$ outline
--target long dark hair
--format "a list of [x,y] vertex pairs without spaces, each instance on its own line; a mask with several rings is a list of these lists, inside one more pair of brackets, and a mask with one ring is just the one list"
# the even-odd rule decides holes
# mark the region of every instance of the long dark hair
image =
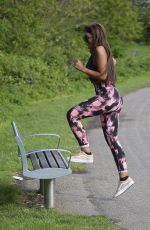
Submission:
[[94,49],[98,46],[103,46],[105,48],[107,55],[107,64],[106,68],[107,76],[106,81],[105,79],[106,84],[110,82],[111,81],[115,85],[116,77],[114,66],[112,55],[112,53],[106,37],[106,33],[104,28],[101,24],[97,23],[93,23],[93,24],[86,26],[85,27],[85,32],[89,33],[93,36],[94,44]]

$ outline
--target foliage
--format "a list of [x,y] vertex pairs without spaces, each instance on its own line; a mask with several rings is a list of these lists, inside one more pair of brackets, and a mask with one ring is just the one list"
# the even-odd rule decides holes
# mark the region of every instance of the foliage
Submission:
[[137,12],[133,10],[129,1],[119,0],[107,0],[109,1],[101,0],[83,0],[82,2],[79,0],[71,1],[67,0],[63,1],[46,0],[42,1],[38,0],[34,1],[30,0],[26,1],[16,0],[15,1],[9,0],[7,2],[3,0],[1,3],[1,21],[0,26],[1,30],[0,37],[1,42],[0,49],[6,52],[14,52],[23,55],[28,55],[36,57],[43,57],[46,50],[51,48],[54,45],[63,46],[63,49],[71,49],[76,40],[74,39],[75,31],[82,28],[84,24],[88,24],[93,21],[97,21],[103,24],[109,32],[109,37],[114,39],[114,37],[120,40],[130,41],[138,38],[141,31],[141,26],[138,22]]
[[0,4],[1,8],[0,17],[0,90],[0,102],[5,105],[12,104],[22,105],[32,99],[36,100],[63,94],[67,94],[86,86],[87,83],[81,73],[74,70],[72,66],[72,60],[79,57],[84,63],[87,59],[89,54],[82,38],[84,25],[96,21],[101,22],[105,26],[108,33],[108,38],[111,45],[114,56],[119,58],[124,55],[125,44],[139,38],[141,31],[141,23],[138,22],[138,14],[136,10],[133,10],[130,1],[118,0],[100,0],[76,0],[72,1],[68,0],[36,0],[34,1],[30,0],[26,1],[22,0],[1,0]]
[[[0,93],[1,97],[1,101],[4,100],[13,103],[21,104],[27,100],[34,99],[40,99],[48,97],[55,97],[59,92],[59,95],[64,92],[68,93],[74,91],[69,84],[69,83],[77,81],[77,77],[73,78],[73,77],[68,78],[69,71],[64,59],[60,59],[60,55],[61,51],[56,47],[55,51],[58,51],[48,56],[49,65],[43,61],[39,58],[35,58],[4,53],[0,52],[0,79],[1,91]],[[60,63],[62,65],[61,69],[57,67]],[[72,71],[70,68],[70,72]]]
[[148,0],[132,0],[133,5],[137,7],[139,11],[140,17],[140,19],[143,23],[144,27],[143,40],[147,42],[150,42],[150,1]]
[[[150,74],[150,64],[149,66],[150,60],[150,56],[148,46],[140,45],[135,45],[127,48],[124,54],[124,57],[119,59],[118,60],[118,64],[116,65],[117,75],[120,78],[124,78],[125,81],[127,79],[125,78],[145,75],[149,76]],[[142,82],[142,79],[141,80]]]
[[79,45],[79,51],[83,44],[78,38],[81,34],[80,30],[82,29],[85,24],[89,24],[93,21],[97,21],[101,23],[106,27],[106,31],[109,31],[109,38],[114,40],[115,39],[127,41],[131,41],[139,37],[141,30],[141,25],[138,21],[137,11],[133,10],[129,1],[119,0],[107,0],[109,1],[101,0],[83,0],[82,2],[79,0],[71,1],[67,0],[63,1],[46,0],[42,1],[38,0],[34,1],[30,0],[26,1],[18,0],[8,0],[7,2],[3,0],[1,3],[1,17],[0,26],[1,30],[0,37],[1,42],[0,49],[10,53],[11,52],[34,57],[46,58],[45,56],[45,52],[55,46],[60,46],[64,52],[69,49],[70,52],[72,48],[77,48]]

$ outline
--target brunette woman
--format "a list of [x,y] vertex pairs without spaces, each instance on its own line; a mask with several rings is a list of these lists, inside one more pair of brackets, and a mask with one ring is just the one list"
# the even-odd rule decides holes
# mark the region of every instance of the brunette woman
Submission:
[[71,157],[71,161],[81,163],[93,163],[93,155],[90,148],[89,143],[87,136],[86,131],[81,122],[81,119],[88,117],[96,116],[100,116],[101,123],[105,139],[113,155],[118,171],[120,180],[115,196],[116,197],[120,195],[126,191],[134,182],[128,174],[126,158],[125,154],[119,141],[117,136],[118,130],[118,126],[119,114],[121,110],[123,103],[122,98],[119,93],[115,86],[116,77],[115,72],[114,66],[116,62],[112,55],[110,47],[107,40],[104,28],[101,24],[95,23],[85,27],[85,34],[84,38],[87,44],[91,54],[86,66],[84,66],[80,60],[75,60],[74,67],[78,70],[86,74],[90,80],[93,84],[95,88],[96,95],[86,101],[82,102],[70,109],[67,113],[67,118],[72,131],[74,134],[79,144],[80,148],[80,152],[77,154]]

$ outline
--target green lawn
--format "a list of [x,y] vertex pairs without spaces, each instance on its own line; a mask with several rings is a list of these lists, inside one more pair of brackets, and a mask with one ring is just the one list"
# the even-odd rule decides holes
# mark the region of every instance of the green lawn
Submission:
[[33,209],[35,208],[30,209],[13,204],[8,204],[10,205],[1,206],[0,209],[0,229],[3,230],[17,230],[15,229],[21,230],[25,229],[30,230],[42,230],[40,229],[47,230],[88,230],[86,229],[93,230],[113,230],[118,229],[110,223],[105,217],[97,216],[99,217],[92,216],[90,217],[86,216],[72,215],[68,214],[68,215],[58,212],[58,211],[42,209]]

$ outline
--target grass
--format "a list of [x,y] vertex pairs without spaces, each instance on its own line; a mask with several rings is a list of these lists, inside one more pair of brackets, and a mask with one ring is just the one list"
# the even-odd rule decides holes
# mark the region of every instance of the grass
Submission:
[[110,223],[105,217],[101,216],[95,217],[97,216],[92,216],[90,217],[86,216],[72,215],[68,214],[68,215],[52,210],[39,209],[35,209],[21,208],[23,207],[18,208],[18,206],[13,204],[11,204],[0,207],[0,229],[3,230],[7,229],[8,230],[17,230],[15,229],[22,230],[26,229],[31,230],[42,230],[40,229],[47,230],[85,230],[83,229],[96,230],[100,229],[103,230],[117,230],[117,228]]
[[130,77],[126,79],[118,79],[117,87],[120,91],[122,94],[123,95],[131,92],[136,91],[141,88],[150,87],[150,73],[143,73],[143,75],[142,76],[138,76]]
[[[16,110],[10,114],[9,118],[0,123],[0,140],[1,144],[0,155],[0,163],[1,167],[0,174],[0,217],[0,229],[14,230],[33,229],[31,230],[52,229],[71,229],[99,229],[103,230],[112,229],[117,229],[107,218],[99,216],[91,216],[91,217],[76,215],[65,214],[51,210],[28,208],[22,201],[22,197],[26,195],[17,189],[12,180],[12,175],[21,169],[20,160],[17,155],[17,150],[10,122],[15,120],[23,137],[24,137],[31,133],[43,133],[47,132],[54,133],[59,133],[61,137],[61,147],[71,150],[73,153],[77,151],[78,147],[76,140],[71,132],[66,119],[66,111],[71,107],[93,95],[93,90],[89,82],[87,88],[73,95],[63,96],[52,99],[47,99],[40,101],[35,101],[26,106],[16,107]],[[128,77],[119,77],[117,85],[122,95],[136,90],[140,88],[150,86],[150,79],[149,72],[145,71],[141,72],[138,74],[129,73]],[[45,148],[48,141],[47,139],[37,139],[37,138],[33,140],[36,147],[43,144]],[[72,164],[73,170],[83,170],[86,166],[77,164]],[[136,52],[131,51],[129,57],[125,56],[125,62],[127,63],[128,58]],[[32,140],[28,146],[27,144],[27,139],[24,138],[27,148],[31,146]],[[51,145],[57,144],[53,138]],[[85,126],[89,120],[89,118],[84,121]],[[140,60],[141,51],[138,55]]]

